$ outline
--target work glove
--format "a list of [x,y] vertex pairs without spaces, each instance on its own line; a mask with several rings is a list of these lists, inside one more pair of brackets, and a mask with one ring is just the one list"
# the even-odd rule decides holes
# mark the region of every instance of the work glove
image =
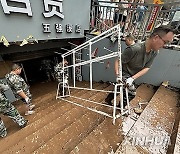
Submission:
[[132,86],[132,84],[134,80],[132,77],[128,77],[130,78],[127,78],[126,83],[128,86]]
[[25,100],[28,105],[30,102],[30,101],[29,97],[26,97]]
[[121,81],[120,77],[117,77],[116,80],[117,83],[120,83]]

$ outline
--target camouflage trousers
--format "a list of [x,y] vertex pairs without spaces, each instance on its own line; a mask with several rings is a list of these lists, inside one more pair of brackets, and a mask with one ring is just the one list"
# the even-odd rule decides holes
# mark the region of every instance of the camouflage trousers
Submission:
[[2,120],[1,119],[0,117],[0,135],[1,137],[5,137],[7,135],[7,131],[5,126]]
[[[1,102],[0,105],[0,113],[4,115],[9,117],[10,118],[21,127],[23,127],[27,122],[27,120],[19,114],[18,110],[9,102]],[[0,135],[1,137],[5,137],[7,133],[6,128],[2,120],[0,118]]]
[[[61,83],[59,87],[59,93],[61,97],[63,94],[63,83]],[[67,92],[67,88],[65,87],[64,90],[64,94],[65,96]],[[66,86],[68,86],[68,84],[66,82],[64,86]]]

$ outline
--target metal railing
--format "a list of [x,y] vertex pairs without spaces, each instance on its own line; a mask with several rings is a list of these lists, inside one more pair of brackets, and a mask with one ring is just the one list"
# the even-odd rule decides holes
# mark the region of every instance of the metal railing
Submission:
[[[91,17],[91,21],[90,24],[91,30],[96,30],[102,32],[118,24],[120,24],[122,30],[121,32],[122,36],[126,36],[128,34],[132,34],[135,38],[137,40],[143,40],[148,36],[150,35],[154,28],[163,24],[167,24],[174,25],[174,28],[178,29],[180,24],[180,22],[178,21],[174,21],[173,18],[176,13],[180,10],[180,2],[176,2],[163,4],[154,4],[138,3],[116,2],[99,1],[99,4],[95,3],[92,3]],[[180,44],[180,42],[177,43]]]
[[[63,70],[68,68],[72,68],[73,72],[73,86],[66,85],[65,83],[64,72],[63,75],[63,82],[61,83],[63,86],[62,95],[60,95],[59,90],[59,88],[60,84],[58,84],[57,94],[56,95],[56,99],[61,99],[67,102],[87,109],[100,114],[104,115],[113,119],[113,124],[115,124],[115,120],[125,114],[131,113],[130,112],[129,102],[128,95],[128,89],[124,82],[123,83],[122,73],[121,52],[121,46],[120,31],[121,29],[119,25],[116,25],[97,36],[92,38],[91,39],[61,55],[63,60],[69,56],[73,57],[73,61],[72,65],[66,66],[65,67],[63,63]],[[93,68],[94,70],[93,64],[95,63],[99,63],[107,59],[112,59],[110,58],[115,58],[119,59],[119,78],[118,76],[120,82],[116,84],[114,84],[114,90],[102,89],[94,89],[93,86]],[[65,88],[71,89],[88,90],[99,92],[112,93],[114,93],[114,103],[113,107],[104,103],[96,102],[92,100],[86,99],[79,97],[72,96],[69,90],[68,94],[65,94]],[[95,43],[113,35],[115,34],[118,36],[118,51],[114,52],[115,51],[110,51],[111,52],[107,54],[105,53],[100,56],[95,56],[94,53],[97,50],[93,50],[92,48]],[[89,88],[79,87],[76,85],[76,70],[75,72],[77,66],[89,66],[89,83],[90,87]],[[111,108],[113,108],[112,114],[111,114],[107,112],[96,109],[96,107],[92,107],[89,103],[93,103],[94,104]],[[88,52],[87,56],[87,60],[84,56],[85,59],[81,59],[81,61],[77,62],[75,56],[76,53],[80,51],[81,50],[84,52]],[[123,95],[126,95],[127,101],[128,109],[125,109],[123,103]],[[77,102],[71,101],[67,99],[64,98],[68,96],[80,100]],[[118,98],[117,94],[120,94],[119,99],[121,103],[121,107],[119,108],[115,105],[117,105],[117,98]],[[117,113],[116,111],[117,109],[121,109],[121,113]],[[127,93],[123,94],[123,87],[125,88],[126,92]],[[79,102],[86,101],[84,105]],[[104,50],[108,50],[109,51],[109,49],[104,48]]]

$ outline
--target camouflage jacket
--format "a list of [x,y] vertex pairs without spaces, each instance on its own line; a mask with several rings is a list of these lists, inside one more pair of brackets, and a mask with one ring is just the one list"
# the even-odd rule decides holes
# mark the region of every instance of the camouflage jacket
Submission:
[[29,87],[24,80],[20,75],[12,74],[14,73],[9,73],[8,75],[7,73],[5,77],[8,84],[13,92],[15,96],[15,97],[20,99],[21,97],[17,94],[23,91],[26,95],[27,94],[29,93]]
[[63,69],[63,63],[61,62],[54,67],[55,75],[56,78],[58,82],[63,82],[63,72],[64,74],[64,78],[66,81],[64,82],[68,81],[69,74],[68,73],[68,68],[64,69],[64,72]]
[[5,91],[9,89],[9,87],[6,83],[1,80],[0,81],[0,108],[3,104],[4,105],[8,102],[9,102],[4,93]]

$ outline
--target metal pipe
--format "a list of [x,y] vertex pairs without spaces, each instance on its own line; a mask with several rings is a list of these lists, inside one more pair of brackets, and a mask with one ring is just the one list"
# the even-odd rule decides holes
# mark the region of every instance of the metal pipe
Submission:
[[[95,104],[107,107],[113,108],[114,107],[106,104],[104,104],[93,101],[85,99],[78,97],[74,96],[70,96],[70,97],[78,99],[89,102]],[[121,109],[117,107],[116,107],[116,109]]]
[[[104,90],[92,89],[87,88],[75,87],[69,86],[69,88],[74,89],[86,90],[93,91],[101,92],[110,93],[114,93],[114,91],[108,91]],[[121,85],[123,84],[118,84]],[[119,93],[121,92],[116,92]]]
[[74,51],[82,49],[83,47],[89,45],[89,42],[92,42],[97,39],[101,37],[107,33],[108,33],[117,29],[118,29],[118,26],[120,25],[117,25],[108,30],[95,37],[90,40],[89,40],[82,44],[76,47],[68,52],[64,53],[63,55],[64,57],[69,55],[72,54],[72,50],[74,50]]
[[92,89],[92,42],[89,42],[89,52],[90,66],[89,70],[90,76],[90,89]]
[[75,81],[76,83],[75,79],[76,81],[75,77],[76,79],[76,73],[75,75],[76,70],[74,69],[76,69],[75,65],[76,61],[75,56],[75,52],[73,52],[73,84],[75,88]]
[[116,114],[116,103],[117,89],[117,83],[114,88],[114,99],[113,112],[113,123],[115,126]]
[[[107,59],[113,58],[118,56],[118,52],[114,52],[110,54],[109,54],[99,57],[97,57],[93,59],[85,61],[75,64],[75,66],[79,66],[88,64],[101,61]],[[65,68],[73,67],[73,65],[69,65],[71,66],[66,66]]]
[[68,100],[61,97],[60,99],[62,99],[62,100],[70,103],[75,105],[89,110],[95,112],[106,116],[112,118],[112,116],[102,111],[97,110],[89,107],[86,107],[82,105]]

